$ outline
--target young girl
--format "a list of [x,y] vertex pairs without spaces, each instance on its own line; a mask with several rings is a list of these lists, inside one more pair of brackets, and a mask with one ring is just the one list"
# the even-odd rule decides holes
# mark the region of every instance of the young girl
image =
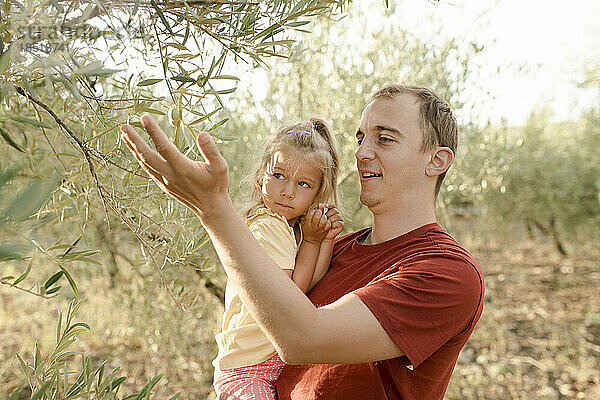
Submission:
[[[334,238],[343,228],[342,218],[335,206],[337,202],[337,177],[339,161],[331,130],[322,119],[312,118],[305,122],[283,127],[267,143],[255,175],[252,199],[255,203],[246,213],[246,224],[270,257],[284,270],[304,293],[311,288],[326,272],[330,261]],[[226,288],[225,305],[222,326],[222,332],[216,335],[219,352],[213,363],[215,367],[214,386],[218,396],[226,394],[235,396],[241,400],[252,399],[276,399],[275,381],[285,365],[237,295],[235,287],[229,281]]]

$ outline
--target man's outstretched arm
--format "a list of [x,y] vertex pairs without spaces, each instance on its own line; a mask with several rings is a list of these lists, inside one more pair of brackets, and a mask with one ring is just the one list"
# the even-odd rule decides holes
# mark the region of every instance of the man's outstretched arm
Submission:
[[318,310],[262,249],[235,210],[228,193],[228,183],[227,164],[208,134],[203,132],[198,135],[198,146],[206,162],[193,161],[182,155],[150,116],[143,116],[142,124],[151,137],[158,152],[153,151],[130,125],[122,126],[123,139],[142,167],[163,190],[190,208],[200,219],[210,237],[228,276],[238,289],[238,293],[255,319],[273,343],[282,359],[288,363],[358,363],[385,359],[402,355],[401,350],[396,346],[371,312],[356,296],[347,295],[327,307]]

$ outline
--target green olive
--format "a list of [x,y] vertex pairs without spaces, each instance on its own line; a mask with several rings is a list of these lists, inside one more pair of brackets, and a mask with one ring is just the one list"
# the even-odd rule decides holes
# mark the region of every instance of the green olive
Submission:
[[168,112],[168,120],[170,125],[174,127],[176,127],[180,125],[181,121],[181,114],[178,108],[171,108]]

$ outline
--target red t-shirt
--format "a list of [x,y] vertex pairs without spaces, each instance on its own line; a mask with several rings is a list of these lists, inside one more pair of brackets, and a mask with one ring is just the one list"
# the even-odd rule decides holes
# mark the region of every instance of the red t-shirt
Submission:
[[405,356],[371,363],[342,365],[336,364],[286,365],[277,382],[279,400],[310,400],[316,399],[337,400],[371,400],[388,399],[417,400],[442,399],[459,353],[471,334],[482,312],[484,290],[483,275],[477,262],[437,223],[431,223],[386,242],[373,245],[360,245],[360,241],[367,237],[371,227],[341,237],[335,244],[329,271],[308,295],[317,308],[332,303],[351,291],[367,306]]

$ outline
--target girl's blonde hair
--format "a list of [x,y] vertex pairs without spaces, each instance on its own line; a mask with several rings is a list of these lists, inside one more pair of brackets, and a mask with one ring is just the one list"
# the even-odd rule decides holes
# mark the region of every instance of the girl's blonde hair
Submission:
[[309,208],[314,208],[320,203],[332,203],[338,206],[337,183],[339,164],[339,158],[334,141],[332,129],[326,121],[318,117],[312,117],[307,121],[283,126],[273,135],[265,143],[263,152],[254,173],[252,193],[252,204],[245,213],[246,217],[254,213],[256,209],[264,205],[262,198],[262,181],[266,172],[273,162],[273,155],[278,151],[285,149],[292,149],[298,151],[302,157],[311,159],[316,167],[321,171],[322,177],[320,186]]

